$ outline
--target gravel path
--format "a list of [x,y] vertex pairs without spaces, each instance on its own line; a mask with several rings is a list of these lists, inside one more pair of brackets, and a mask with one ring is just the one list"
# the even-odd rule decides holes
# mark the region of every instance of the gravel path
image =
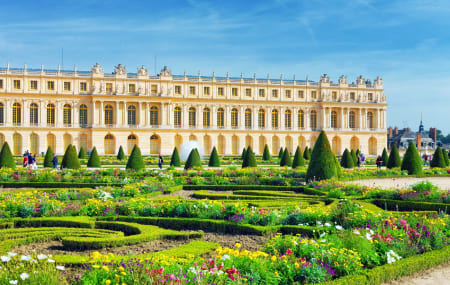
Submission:
[[450,177],[426,177],[422,178],[410,177],[403,177],[399,178],[385,178],[369,179],[365,179],[348,181],[344,183],[379,187],[386,188],[408,188],[412,184],[421,181],[429,181],[434,184],[438,186],[441,190],[450,190]]

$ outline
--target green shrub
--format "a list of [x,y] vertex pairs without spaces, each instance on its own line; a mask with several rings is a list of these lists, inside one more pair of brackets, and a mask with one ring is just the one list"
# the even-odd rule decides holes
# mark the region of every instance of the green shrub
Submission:
[[82,147],[81,146],[78,154],[78,158],[83,159],[81,158],[85,158],[86,154],[85,149]]
[[201,168],[202,166],[200,156],[197,149],[195,148],[193,149],[192,149],[186,161],[184,169],[186,170],[191,169],[195,167],[197,167]]
[[251,146],[249,146],[246,151],[246,155],[244,159],[242,164],[242,168],[251,167],[257,167],[256,159],[252,149]]
[[211,152],[209,161],[208,166],[213,167],[220,167],[220,160],[215,146],[214,146]]
[[46,167],[53,167],[53,152],[51,148],[52,147],[48,147],[45,155],[44,160],[43,166]]
[[401,166],[401,161],[399,153],[396,145],[394,144],[391,150],[388,160],[387,165],[386,165],[388,169],[390,169]]
[[269,149],[267,144],[265,144],[263,155],[262,160],[265,161],[270,161],[271,157]]
[[81,167],[76,150],[75,146],[71,145],[70,144],[67,148],[62,161],[61,166],[62,170],[63,168],[70,169],[78,169]]
[[241,154],[241,159],[244,160],[246,155],[246,148],[244,147]]
[[8,143],[6,142],[4,142],[0,154],[0,168],[14,168],[16,167],[16,163],[12,154]]
[[349,169],[354,168],[354,161],[350,153],[347,148],[343,152],[340,164],[343,168],[345,168]]
[[415,146],[414,142],[411,141],[405,154],[402,163],[401,170],[407,170],[409,175],[420,175],[423,173],[422,168],[422,161],[420,156]]
[[450,166],[450,162],[447,151],[446,150],[442,150],[443,157],[445,161],[446,165],[446,166]]
[[125,156],[124,151],[122,146],[120,146],[119,149],[117,156],[117,159],[120,160],[120,161],[125,159]]
[[306,175],[306,180],[318,180],[329,179],[337,176],[338,174],[335,155],[332,151],[327,137],[325,131],[322,130],[315,144],[311,157]]
[[101,167],[101,164],[100,159],[97,152],[96,147],[94,146],[91,152],[89,159],[87,163],[87,167]]
[[141,154],[140,148],[136,145],[135,145],[129,157],[127,162],[126,169],[129,169],[137,171],[141,170],[145,168],[145,165],[142,157]]
[[387,166],[388,161],[389,157],[387,153],[387,152],[386,148],[384,148],[381,156],[382,162],[382,166]]
[[430,167],[433,168],[446,168],[447,166],[443,153],[440,147],[438,146],[435,151],[433,155],[433,157],[430,163]]
[[354,163],[354,165],[357,165],[357,155],[356,153],[352,148],[350,153]]
[[299,146],[298,145],[294,156],[294,157],[292,165],[292,169],[293,167],[294,169],[298,167],[303,166],[305,165],[305,161],[301,153]]
[[281,167],[286,166],[291,166],[292,164],[292,163],[289,152],[287,148],[285,148],[283,155],[280,161],[280,165]]
[[281,147],[279,151],[278,156],[280,159],[283,157],[284,153],[284,151],[282,147]]
[[305,160],[309,160],[311,156],[311,153],[309,151],[308,146],[306,146],[303,153],[303,157]]
[[181,163],[178,150],[177,151],[177,147],[174,147],[174,149],[171,157],[170,166],[180,167],[181,165]]

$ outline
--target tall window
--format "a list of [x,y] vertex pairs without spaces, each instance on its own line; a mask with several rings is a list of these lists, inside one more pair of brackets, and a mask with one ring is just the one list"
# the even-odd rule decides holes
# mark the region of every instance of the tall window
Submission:
[[[83,104],[80,105],[79,118],[79,123],[82,127],[87,125],[87,116],[88,112],[87,105]],[[87,149],[85,148],[84,148],[85,150]]]
[[313,99],[317,99],[317,91],[311,91],[311,98]]
[[224,127],[224,110],[223,108],[219,108],[217,112],[217,126],[221,128]]
[[272,92],[272,97],[278,97],[278,89],[273,89]]
[[203,139],[203,143],[204,153],[206,155],[210,153],[211,148],[211,144],[210,137],[207,135],[205,135]]
[[191,95],[195,95],[196,93],[196,92],[195,88],[196,90],[195,86],[190,86],[189,89],[189,94]]
[[2,134],[0,134],[0,147],[2,147],[5,141],[5,136]]
[[259,89],[258,94],[259,92],[259,97],[265,97],[265,90],[263,89]]
[[47,137],[47,147],[50,147],[54,154],[56,151],[56,136],[53,134],[48,134]]
[[20,134],[16,133],[13,136],[13,155],[18,155],[22,153],[22,138]]
[[210,109],[208,108],[204,108],[203,111],[203,127],[209,127],[210,125]]
[[245,111],[245,126],[247,129],[251,129],[252,127],[252,112],[250,108],[247,108]]
[[291,99],[291,90],[285,90],[285,97],[289,99],[290,97]]
[[72,138],[70,134],[64,134],[63,139],[63,145],[64,151],[67,150],[68,147],[71,143],[72,145]]
[[285,111],[285,127],[289,129],[292,128],[292,114],[291,109],[290,111],[289,109]]
[[180,127],[181,125],[181,107],[175,107],[174,112],[174,126]]
[[80,92],[86,92],[87,90],[87,83],[85,82],[81,82],[80,85]]
[[112,83],[106,83],[106,91],[107,93],[111,93],[112,91],[113,86]]
[[250,91],[253,91],[249,88],[245,88],[247,89],[244,91],[246,91],[246,95],[247,97],[251,97],[252,96],[252,92]]
[[134,147],[137,143],[137,137],[134,135],[129,135],[127,141],[127,146],[128,154],[132,154],[131,153]]
[[196,109],[194,107],[190,107],[188,113],[189,111],[189,127],[195,127],[196,125]]
[[128,125],[136,125],[136,106],[132,105],[129,105],[127,109],[128,121]]
[[2,103],[0,103],[0,124],[4,124],[4,104]]
[[70,91],[71,89],[71,82],[64,82],[63,86],[64,84],[64,91]]
[[372,112],[368,112],[367,115],[367,127],[370,128],[374,128],[373,121],[373,114]]
[[232,138],[232,154],[237,154],[238,152],[238,137],[235,135],[233,135]]
[[264,136],[260,136],[259,139],[259,154],[263,154],[266,143],[265,137]]
[[104,108],[104,121],[105,125],[107,125],[111,126],[113,123],[113,107],[110,105],[106,105]]
[[13,106],[13,124],[19,125],[20,123],[21,125],[21,105],[18,103],[14,103]]
[[355,93],[354,92],[350,92],[350,100],[354,101],[355,99]]
[[299,128],[303,128],[305,127],[304,120],[304,112],[303,110],[299,110],[298,113],[298,126]]
[[53,91],[55,90],[55,86],[54,81],[48,81],[47,83],[47,87],[48,91]]
[[332,111],[331,114],[331,128],[337,128],[337,113],[336,111]]
[[277,109],[273,109],[272,112],[272,128],[277,128],[279,127],[278,122],[278,111]]
[[238,126],[238,110],[235,108],[233,108],[231,112],[231,125],[233,128],[237,128]]
[[158,154],[159,152],[159,137],[156,135],[152,135],[150,138],[150,154]]
[[356,126],[355,117],[355,113],[354,111],[350,111],[349,116],[349,128],[355,128]]
[[53,104],[48,104],[47,107],[47,125],[55,125],[55,105]]
[[210,87],[204,87],[204,92],[202,93],[206,96],[209,96],[210,94]]
[[33,132],[30,136],[30,152],[33,154],[37,154],[39,150],[38,148],[38,144],[39,138],[38,140],[38,135],[34,133]]
[[224,136],[220,135],[218,137],[218,150],[217,148],[218,154],[224,154],[225,139]]
[[298,98],[303,99],[304,97],[304,91],[303,90],[299,90],[298,93]]
[[337,93],[338,92],[334,91],[332,93],[332,100],[335,101],[337,100]]
[[134,84],[129,84],[128,89],[128,93],[135,93],[136,91],[136,85]]
[[232,88],[232,96],[238,96],[238,88]]
[[3,89],[3,79],[0,79],[0,89]]
[[310,114],[310,126],[312,129],[316,129],[317,127],[317,112],[314,110],[312,110]]
[[273,137],[272,138],[272,152],[273,154],[277,154],[279,150],[280,146],[279,145],[279,138],[275,136]]
[[218,91],[217,89],[218,93],[217,91],[218,96],[224,96],[224,88],[222,87],[218,87]]
[[181,95],[181,86],[177,85],[175,87],[175,94],[177,95]]
[[16,89],[21,89],[21,81],[19,80],[14,80],[13,83],[14,89],[18,90]]
[[158,120],[158,108],[156,106],[152,106],[150,109],[150,125],[159,125]]
[[152,95],[156,95],[158,90],[157,85],[151,85],[151,93]]
[[71,125],[72,123],[72,118],[71,105],[69,104],[65,104],[63,108],[63,124],[66,125]]
[[85,134],[80,134],[79,139],[79,145],[80,149],[83,148],[86,152],[87,150],[87,135]]
[[368,101],[373,101],[373,93],[368,93],[367,98]]
[[33,125],[37,125],[38,123],[38,105],[36,103],[32,103],[31,105],[30,103],[30,124]]
[[182,144],[182,137],[179,135],[175,135],[175,146],[177,149],[181,149],[180,148]]
[[38,82],[35,80],[31,80],[30,83],[30,90],[37,90],[37,88]]
[[265,111],[264,109],[260,109],[258,113],[258,127],[261,128],[265,128]]
[[115,142],[114,137],[110,134],[109,134],[105,136],[104,141],[104,146],[105,154],[114,154],[115,150]]

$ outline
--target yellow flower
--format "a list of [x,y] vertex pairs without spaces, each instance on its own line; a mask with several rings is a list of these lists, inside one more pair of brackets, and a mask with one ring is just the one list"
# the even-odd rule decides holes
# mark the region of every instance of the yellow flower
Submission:
[[124,269],[121,265],[119,268],[120,271],[124,271]]
[[241,244],[240,243],[236,243],[235,246],[235,247],[239,249],[240,247],[241,249]]
[[126,272],[121,272],[121,274],[125,276],[126,274]]
[[110,280],[106,280],[105,283],[106,284],[108,285],[112,283],[111,282]]
[[278,272],[276,271],[275,270],[275,275],[278,276],[279,276]]
[[102,266],[102,269],[108,272],[109,271],[109,267],[107,266]]

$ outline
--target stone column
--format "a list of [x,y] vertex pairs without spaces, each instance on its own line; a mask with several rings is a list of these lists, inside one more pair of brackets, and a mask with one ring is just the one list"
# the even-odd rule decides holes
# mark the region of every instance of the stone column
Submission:
[[252,123],[252,129],[255,130],[259,129],[258,122],[258,116],[259,108],[257,107],[253,107],[252,120],[253,120]]
[[12,122],[12,105],[10,100],[7,100],[6,103],[5,110],[4,108],[5,114],[4,113],[5,118],[5,121],[7,126],[10,126]]
[[41,101],[39,105],[40,105],[40,122],[39,120],[40,127],[45,127],[46,125],[46,105],[45,103],[47,102]]
[[231,129],[231,108],[228,106],[226,106],[225,111],[225,128],[227,129]]
[[73,107],[73,123],[74,127],[79,127],[79,110],[80,104],[74,102]]
[[[22,121],[21,121],[23,126],[30,126],[30,106],[29,108],[30,102],[26,100],[23,100],[21,106],[22,104],[22,112],[21,117],[22,115]],[[25,89],[25,86],[24,87]]]
[[242,106],[240,106],[239,109],[239,128],[241,129],[245,129],[245,108]]
[[[212,128],[216,128],[217,126],[217,111],[218,107],[216,106],[212,106],[211,111],[211,126]],[[211,137],[211,143],[213,140],[212,135]],[[215,141],[217,141],[216,139]],[[212,145],[213,147],[213,144]]]
[[[115,103],[114,115],[114,119],[113,123],[116,125],[120,124],[119,123],[118,118],[119,120],[119,103],[117,100]],[[103,113],[103,110],[102,111]]]
[[360,107],[358,110],[359,112],[358,118],[359,116],[359,124],[358,126],[360,130],[362,127],[362,111]]
[[322,127],[324,130],[327,126],[326,125],[326,114],[325,107],[322,107]]
[[[167,107],[166,103],[161,103],[161,114],[160,116],[161,118],[159,122],[159,125],[165,125],[163,126],[167,125],[167,116],[166,111]],[[148,112],[148,114],[150,110],[149,108]]]
[[127,102],[123,102],[124,118],[123,124],[124,126],[128,126],[128,117],[127,106]]
[[[286,117],[285,114],[286,108],[282,107],[281,106],[279,113],[279,123],[278,125],[279,129],[283,130],[287,129],[286,121]],[[281,99],[281,95],[280,93],[280,97]]]
[[104,108],[103,101],[100,101],[100,108],[99,115],[100,113],[99,120],[99,124],[100,126],[104,126],[105,123],[104,120],[103,112]]
[[95,105],[96,101],[94,100],[93,99],[92,106],[92,125],[93,127],[96,126],[96,120],[97,120],[96,116],[96,112],[95,107],[96,109],[96,103]]
[[266,108],[266,116],[265,120],[266,122],[265,126],[266,124],[266,129],[272,129],[271,118],[272,120],[272,108]]
[[341,108],[340,111],[340,126],[341,130],[345,128],[344,113],[344,108]]

